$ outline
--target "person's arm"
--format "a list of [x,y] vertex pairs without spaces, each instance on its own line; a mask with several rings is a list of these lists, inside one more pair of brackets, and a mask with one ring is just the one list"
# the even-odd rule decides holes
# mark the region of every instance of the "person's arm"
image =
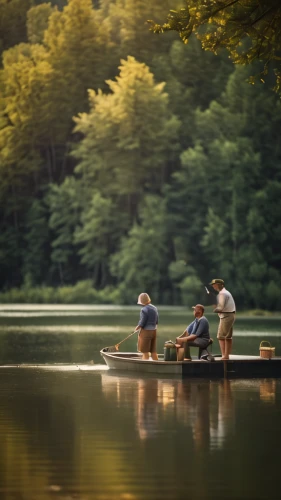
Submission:
[[193,321],[191,324],[187,326],[187,327],[182,334],[178,337],[176,338],[183,338],[188,337],[189,339],[190,334],[189,336],[188,331],[189,330],[193,323]]
[[197,331],[199,327],[199,324],[196,331],[196,335],[195,333],[189,333],[190,329],[192,331],[194,326],[194,322],[195,320],[190,323],[190,324],[187,328],[187,334],[188,332],[187,340],[185,341],[190,342],[191,342],[196,339],[197,335]]
[[176,338],[182,338],[187,336],[187,329],[185,329],[183,333],[178,337]]
[[146,324],[147,320],[147,318],[148,314],[143,308],[140,313],[140,319],[136,328],[135,329],[135,330],[139,330],[140,328],[144,328]]

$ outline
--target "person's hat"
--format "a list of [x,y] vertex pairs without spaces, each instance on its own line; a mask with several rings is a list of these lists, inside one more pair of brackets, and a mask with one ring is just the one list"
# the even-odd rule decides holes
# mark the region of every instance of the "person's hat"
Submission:
[[150,303],[151,301],[151,300],[148,294],[146,293],[141,293],[138,298],[138,300],[137,304],[140,305],[146,305]]
[[195,309],[196,307],[200,307],[204,313],[204,306],[201,304],[197,304],[196,306],[192,306],[192,309]]
[[209,283],[210,285],[219,284],[224,285],[224,280],[220,279],[214,279]]

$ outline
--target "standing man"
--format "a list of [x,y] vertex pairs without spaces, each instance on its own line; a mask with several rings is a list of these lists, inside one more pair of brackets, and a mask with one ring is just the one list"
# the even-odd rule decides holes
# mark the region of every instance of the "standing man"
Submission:
[[135,331],[139,331],[138,342],[138,351],[142,352],[142,359],[147,360],[149,359],[149,352],[153,360],[158,360],[156,345],[156,334],[158,322],[158,311],[156,307],[151,304],[151,299],[147,293],[141,293],[138,298],[137,304],[143,306],[140,313],[140,319],[137,326],[136,325]]
[[[198,304],[193,307],[195,319],[186,329],[181,336],[176,338],[176,343],[184,347],[184,360],[191,360],[190,351],[189,347],[198,347],[201,351],[201,358],[204,353],[204,349],[206,349],[210,342],[209,323],[207,319],[204,315],[204,305]],[[210,358],[213,360],[213,357]]]
[[213,279],[210,284],[218,293],[217,298],[217,304],[214,310],[218,315],[220,319],[217,336],[219,342],[222,355],[222,360],[228,360],[232,350],[232,346],[233,326],[235,319],[236,308],[234,300],[230,292],[225,289],[224,285],[224,281],[221,279]]

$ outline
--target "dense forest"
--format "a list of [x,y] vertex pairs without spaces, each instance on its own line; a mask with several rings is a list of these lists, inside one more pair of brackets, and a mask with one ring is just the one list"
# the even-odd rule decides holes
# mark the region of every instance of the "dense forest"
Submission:
[[240,308],[281,310],[281,110],[280,93],[272,91],[276,82],[269,70],[265,82],[252,77],[262,72],[262,63],[256,62],[246,65],[234,64],[225,48],[221,48],[217,55],[203,50],[199,39],[192,34],[185,45],[175,31],[159,35],[149,30],[148,19],[163,24],[168,11],[175,6],[175,0],[54,0],[48,3],[32,0],[0,0],[0,210],[1,214],[0,251],[1,300],[110,302],[134,304],[139,293],[145,291],[151,294],[154,304],[191,304],[195,301],[206,301],[204,285],[213,278],[223,278]]

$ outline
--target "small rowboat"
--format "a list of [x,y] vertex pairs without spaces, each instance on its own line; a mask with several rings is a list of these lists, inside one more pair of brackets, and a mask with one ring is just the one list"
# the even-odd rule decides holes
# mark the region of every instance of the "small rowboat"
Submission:
[[196,377],[215,378],[276,378],[281,377],[281,357],[277,357],[270,359],[264,359],[259,356],[231,355],[229,360],[221,360],[221,356],[215,356],[215,362],[211,362],[192,358],[192,361],[165,361],[163,355],[159,354],[159,361],[141,359],[141,353],[121,352],[111,352],[105,348],[99,351],[105,362],[110,369],[133,372],[143,374],[173,375],[192,378]]
[[166,374],[175,375],[182,375],[182,364],[185,362],[171,361],[164,361],[163,356],[159,355],[159,361],[147,360],[142,360],[142,353],[118,352],[107,352],[105,348],[100,351],[101,355],[110,369],[125,370],[133,372],[150,373]]

